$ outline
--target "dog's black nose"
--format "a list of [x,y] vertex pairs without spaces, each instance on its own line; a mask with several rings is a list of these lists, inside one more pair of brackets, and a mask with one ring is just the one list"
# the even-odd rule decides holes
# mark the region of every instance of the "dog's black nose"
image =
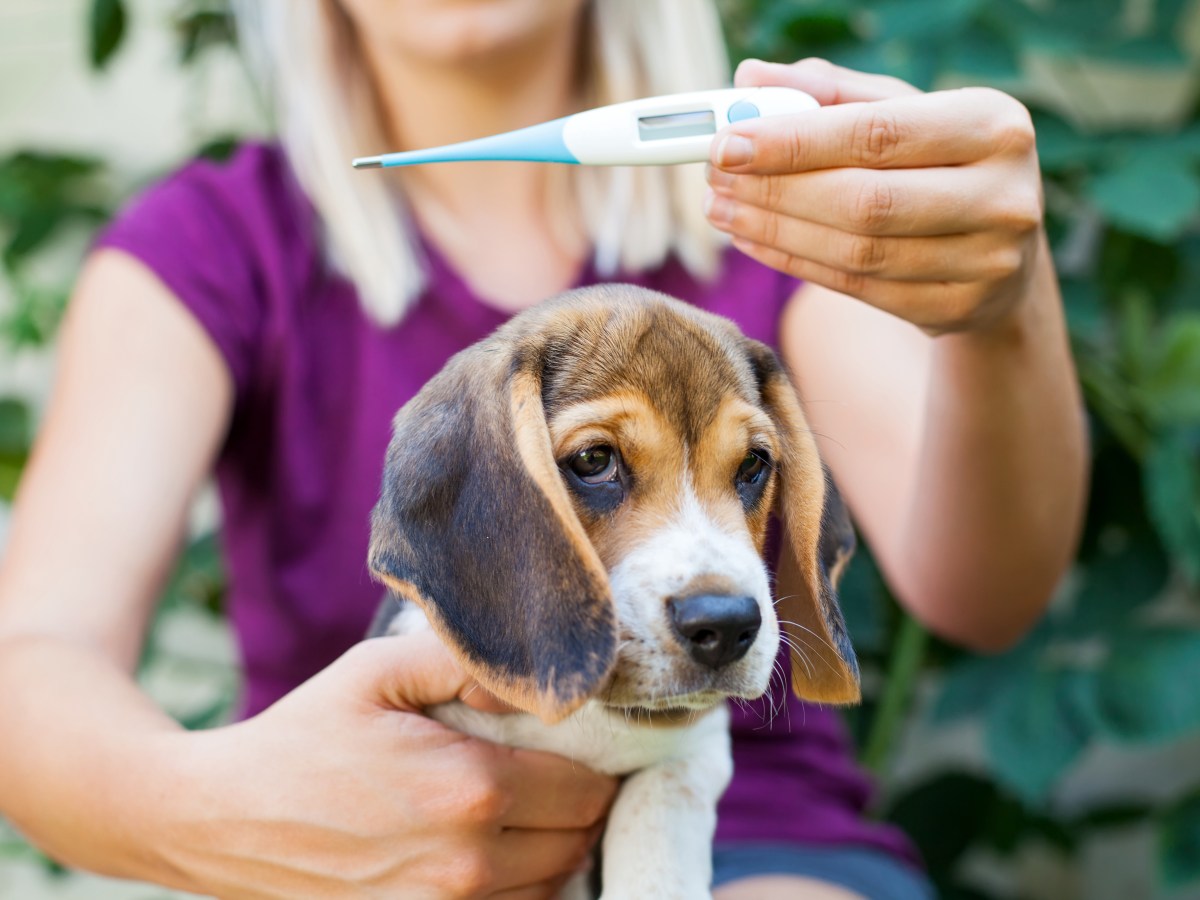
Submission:
[[755,598],[718,595],[696,595],[691,597],[673,598],[667,602],[671,619],[678,637],[692,658],[702,665],[715,670],[743,658],[753,643],[761,624],[761,616]]

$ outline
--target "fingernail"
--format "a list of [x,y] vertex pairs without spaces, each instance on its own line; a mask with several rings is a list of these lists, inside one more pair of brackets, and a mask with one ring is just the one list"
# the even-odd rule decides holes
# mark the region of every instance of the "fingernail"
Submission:
[[729,224],[733,217],[733,203],[727,198],[719,195],[710,188],[706,192],[703,203],[703,209],[705,214],[713,224]]
[[718,165],[724,167],[745,165],[752,160],[754,153],[754,145],[749,139],[737,134],[730,134],[722,138],[716,150],[716,158]]
[[731,187],[734,182],[735,176],[728,172],[709,165],[706,171],[707,181],[713,188],[724,189]]
[[731,243],[736,249],[745,254],[752,255],[756,252],[758,245],[753,242],[737,236],[731,236]]

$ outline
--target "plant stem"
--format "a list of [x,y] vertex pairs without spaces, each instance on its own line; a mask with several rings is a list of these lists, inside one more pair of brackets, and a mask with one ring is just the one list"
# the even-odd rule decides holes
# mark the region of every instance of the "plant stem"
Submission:
[[908,711],[928,642],[928,632],[910,615],[901,609],[901,620],[893,649],[883,690],[862,757],[863,764],[878,776],[890,759],[900,727]]

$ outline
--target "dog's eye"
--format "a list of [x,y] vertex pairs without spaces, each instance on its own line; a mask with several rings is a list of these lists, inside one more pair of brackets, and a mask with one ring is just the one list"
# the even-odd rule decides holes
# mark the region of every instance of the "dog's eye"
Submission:
[[764,450],[750,450],[740,465],[737,474],[737,481],[742,484],[756,484],[762,481],[769,466],[769,456]]
[[585,484],[597,484],[615,479],[617,475],[617,455],[613,448],[606,445],[601,445],[582,449],[570,459],[569,464],[571,471],[579,477]]

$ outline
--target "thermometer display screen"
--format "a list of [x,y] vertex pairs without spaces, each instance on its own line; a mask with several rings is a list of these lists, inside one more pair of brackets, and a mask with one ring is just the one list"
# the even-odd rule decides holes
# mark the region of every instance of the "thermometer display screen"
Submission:
[[643,141],[653,141],[702,135],[711,135],[716,133],[715,116],[711,110],[699,111],[644,117],[638,119],[639,138]]

